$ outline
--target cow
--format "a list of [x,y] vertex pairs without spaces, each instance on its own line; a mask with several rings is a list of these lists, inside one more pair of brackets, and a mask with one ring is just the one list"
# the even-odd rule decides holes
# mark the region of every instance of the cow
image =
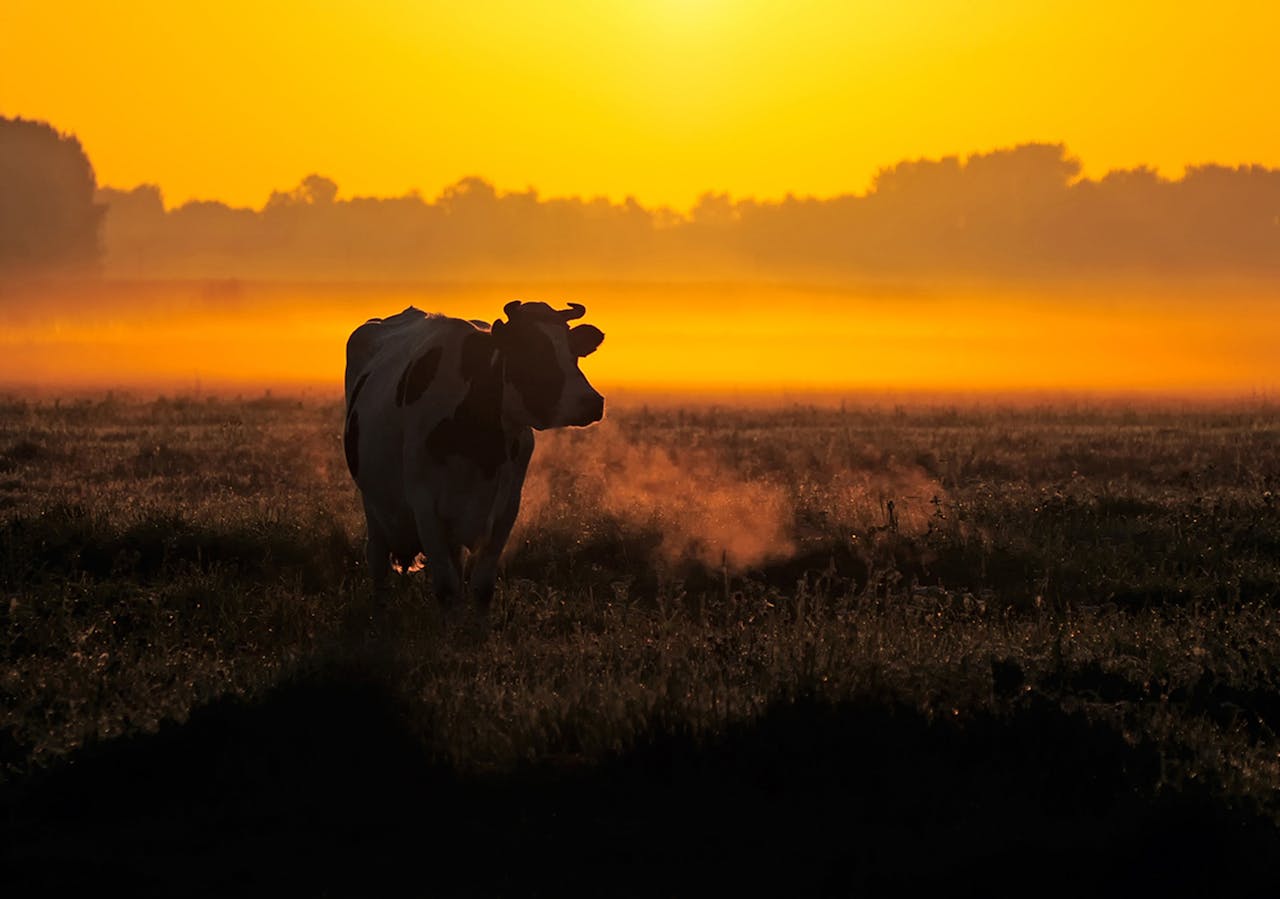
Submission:
[[393,558],[406,571],[419,552],[425,554],[435,596],[449,606],[465,596],[464,573],[477,601],[486,607],[493,594],[499,558],[518,514],[522,488],[534,446],[533,431],[566,426],[585,427],[603,419],[604,399],[588,382],[577,361],[597,350],[605,334],[590,324],[568,325],[586,314],[582,304],[558,311],[545,303],[514,301],[503,308],[508,321],[481,322],[428,313],[411,307],[386,319],[372,319],[352,331],[346,346],[344,448],[349,471],[361,494],[367,525],[366,555],[375,593],[385,590]]

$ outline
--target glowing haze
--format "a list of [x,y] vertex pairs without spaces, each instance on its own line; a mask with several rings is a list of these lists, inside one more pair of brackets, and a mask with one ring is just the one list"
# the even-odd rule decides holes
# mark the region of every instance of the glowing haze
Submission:
[[46,120],[79,136],[94,162],[100,183],[120,187],[155,182],[172,204],[200,197],[256,207],[310,170],[324,172],[348,195],[396,196],[416,187],[429,197],[466,174],[481,174],[504,190],[534,186],[544,195],[635,196],[644,204],[686,208],[706,189],[761,197],[862,192],[878,168],[905,158],[936,157],[1035,140],[1066,143],[1085,163],[1085,176],[1146,163],[1173,177],[1195,162],[1280,164],[1280,127],[1275,116],[1275,35],[1280,33],[1280,5],[1269,2],[1166,3],[1089,0],[896,0],[887,3],[844,0],[600,0],[433,2],[426,0],[180,3],[134,0],[113,3],[5,0],[0,9],[0,114]]

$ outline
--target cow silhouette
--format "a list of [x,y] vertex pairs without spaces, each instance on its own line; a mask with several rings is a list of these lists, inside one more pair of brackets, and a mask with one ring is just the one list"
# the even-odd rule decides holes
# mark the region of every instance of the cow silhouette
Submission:
[[568,325],[586,314],[581,304],[560,311],[540,302],[513,301],[503,308],[508,320],[490,324],[425,313],[413,307],[388,318],[370,320],[351,333],[346,348],[344,446],[349,470],[361,493],[367,524],[367,560],[376,591],[385,587],[393,559],[406,569],[421,551],[426,557],[436,597],[450,605],[464,595],[464,574],[468,569],[471,592],[484,605],[493,595],[499,558],[517,516],[523,484],[534,445],[533,430],[594,424],[604,416],[604,400],[581,372],[577,360],[595,351],[605,335],[593,325]]

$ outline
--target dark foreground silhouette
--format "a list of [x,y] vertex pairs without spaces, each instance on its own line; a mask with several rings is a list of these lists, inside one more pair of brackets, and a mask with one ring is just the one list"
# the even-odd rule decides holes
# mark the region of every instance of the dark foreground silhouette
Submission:
[[1199,788],[1155,790],[1160,760],[1153,747],[1130,747],[1113,731],[1031,695],[1008,715],[929,719],[912,707],[869,700],[837,704],[807,699],[776,703],[764,717],[702,742],[656,729],[641,747],[594,766],[547,760],[513,772],[463,775],[428,758],[384,675],[348,664],[282,685],[253,703],[225,698],[196,711],[185,725],[89,747],[68,763],[11,787],[3,798],[0,887],[9,896],[120,887],[133,895],[378,895],[404,881],[412,894],[610,895],[885,894],[918,887],[944,895],[1236,895],[1265,891],[1275,878],[1280,840],[1269,821],[1224,806]]

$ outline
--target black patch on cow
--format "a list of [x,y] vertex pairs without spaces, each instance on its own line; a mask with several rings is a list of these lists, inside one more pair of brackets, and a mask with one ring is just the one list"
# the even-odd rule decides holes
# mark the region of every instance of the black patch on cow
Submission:
[[476,465],[486,478],[493,478],[500,466],[507,461],[506,444],[501,422],[503,384],[500,365],[495,360],[496,345],[490,334],[476,330],[464,338],[461,350],[461,371],[468,384],[467,392],[451,417],[440,422],[427,437],[426,450],[435,462],[442,464],[450,457],[460,457]]
[[359,431],[358,410],[352,409],[348,418],[344,436],[344,450],[349,470],[353,479],[358,476],[359,458]]
[[502,353],[505,358],[506,380],[520,395],[526,408],[536,422],[549,422],[560,399],[566,379],[552,341],[534,321],[520,317],[511,322],[501,333]]
[[363,387],[369,376],[369,372],[365,372],[360,375],[356,381],[347,405],[348,412],[354,407],[357,399]]
[[512,439],[509,450],[509,458],[513,460],[518,459],[520,447],[519,437]]
[[465,380],[469,382],[481,380],[493,370],[496,361],[495,356],[498,346],[492,335],[479,330],[466,334],[463,340],[460,352],[461,364],[461,372]]
[[436,375],[442,354],[442,348],[437,346],[416,358],[405,368],[397,384],[395,401],[396,407],[414,403],[427,389]]

